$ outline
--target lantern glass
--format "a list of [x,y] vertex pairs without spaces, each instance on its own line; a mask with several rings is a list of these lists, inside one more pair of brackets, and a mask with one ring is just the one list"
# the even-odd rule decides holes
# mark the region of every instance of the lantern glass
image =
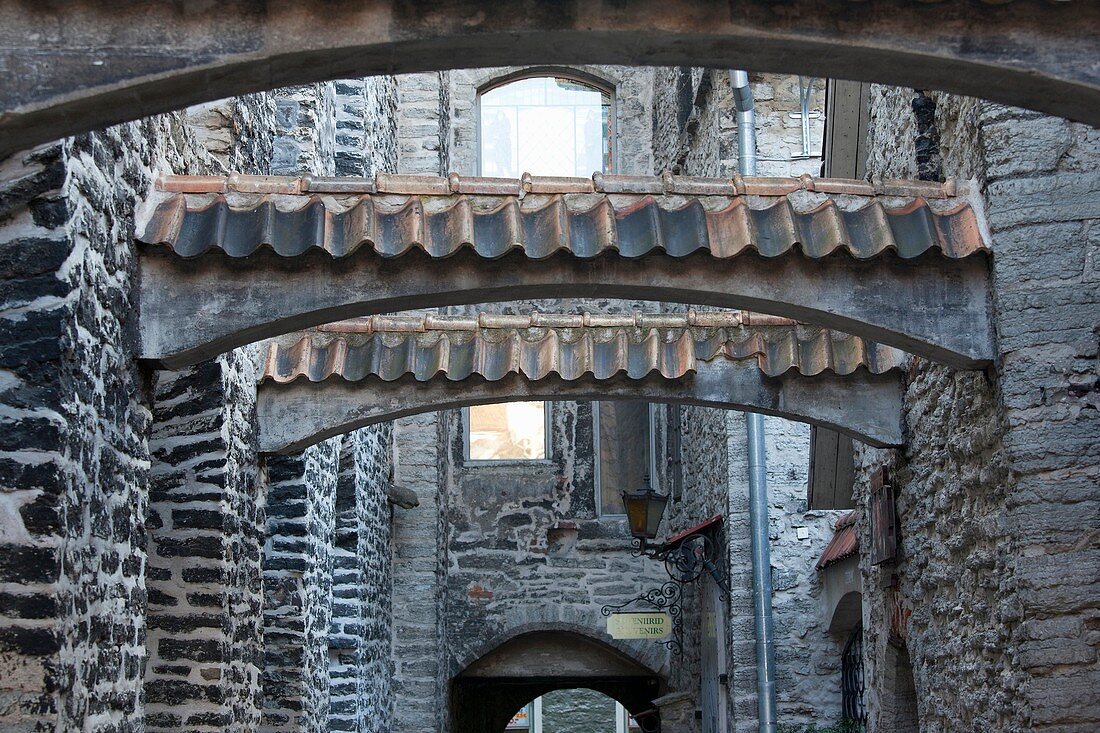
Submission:
[[668,500],[668,496],[657,493],[651,488],[647,486],[636,492],[621,492],[627,516],[631,534],[634,538],[651,540],[657,537],[664,510]]

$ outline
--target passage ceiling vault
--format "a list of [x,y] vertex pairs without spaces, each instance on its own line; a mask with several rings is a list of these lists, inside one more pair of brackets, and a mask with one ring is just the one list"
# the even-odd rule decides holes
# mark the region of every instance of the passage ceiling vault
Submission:
[[988,253],[980,214],[954,185],[916,181],[865,182],[804,177],[716,179],[595,175],[592,179],[524,177],[518,180],[384,175],[376,178],[187,177],[163,179],[140,227],[140,357],[174,368],[246,343],[350,317],[430,307],[535,298],[611,297],[739,308],[782,316],[849,333],[957,367],[983,366],[993,359]]
[[279,87],[330,79],[454,68],[548,64],[684,65],[735,68],[877,82],[984,97],[1094,124],[1100,123],[1100,3],[990,0],[872,0],[859,2],[807,0],[638,0],[631,2],[594,2],[590,0],[529,0],[523,3],[487,3],[483,0],[332,2],[328,0],[252,3],[136,3],[69,0],[65,3],[5,3],[0,15],[0,157],[57,138],[196,103]]
[[[478,404],[522,400],[642,400],[738,409],[776,415],[841,430],[875,446],[902,444],[902,352],[854,337],[806,327],[745,328],[730,320],[718,326],[723,314],[701,313],[696,316],[665,314],[618,317],[637,325],[580,325],[527,327],[507,324],[524,318],[494,316],[496,327],[479,326],[478,319],[372,319],[355,333],[348,328],[358,324],[333,325],[331,333],[312,333],[269,346],[257,402],[260,449],[266,452],[293,452],[338,433],[412,414]],[[545,323],[567,321],[568,316],[545,316]],[[587,320],[611,324],[617,317],[592,317]],[[689,320],[715,324],[709,327],[689,324]]]

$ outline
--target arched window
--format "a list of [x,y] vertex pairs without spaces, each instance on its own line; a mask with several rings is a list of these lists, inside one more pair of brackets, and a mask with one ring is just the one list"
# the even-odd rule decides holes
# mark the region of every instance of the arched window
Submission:
[[526,172],[534,175],[587,177],[593,173],[611,171],[612,136],[611,92],[591,83],[560,75],[539,75],[509,81],[484,91],[479,98],[479,158],[480,176],[515,178]]

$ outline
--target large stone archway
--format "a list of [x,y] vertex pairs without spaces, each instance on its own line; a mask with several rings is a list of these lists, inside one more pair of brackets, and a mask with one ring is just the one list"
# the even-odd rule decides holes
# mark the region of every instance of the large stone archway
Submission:
[[576,630],[538,630],[515,635],[467,666],[451,682],[451,714],[453,729],[469,733],[501,733],[513,714],[534,698],[555,690],[585,688],[598,691],[618,701],[633,714],[653,709],[653,700],[663,693],[664,682],[658,673],[621,649]]
[[349,317],[429,307],[545,297],[616,297],[750,309],[833,328],[954,366],[968,368],[990,364],[993,354],[987,250],[980,210],[951,183],[787,178],[718,179],[597,175],[592,178],[441,178],[379,174],[376,180],[232,176],[168,178],[150,201],[141,234],[140,357],[174,368],[249,342]]
[[923,3],[883,0],[867,3],[796,1],[778,5],[765,0],[610,3],[537,1],[514,6],[465,0],[425,5],[394,0],[333,5],[322,1],[211,4],[197,10],[175,3],[112,4],[88,1],[68,3],[60,18],[54,5],[12,4],[0,14],[0,68],[6,69],[0,89],[0,156],[56,138],[208,100],[321,79],[452,68],[458,59],[467,67],[548,63],[675,64],[778,71],[948,90],[1035,109],[1096,124],[1100,118],[1100,74],[1094,61],[1100,20],[1096,3],[982,3],[963,0]]
[[[471,322],[432,318],[436,330],[417,330],[417,321],[388,323],[393,330],[380,333],[310,334],[290,345],[270,344],[256,399],[260,451],[290,453],[334,435],[410,415],[481,404],[533,400],[642,400],[744,410],[774,415],[840,430],[877,447],[904,443],[901,370],[906,354],[852,337],[809,328],[802,334],[793,327],[750,328],[734,325],[736,312],[698,314],[699,319],[727,317],[732,328],[688,327],[689,314],[621,316],[618,321],[641,320],[647,326],[609,326],[616,318],[598,317],[605,327],[526,328],[512,327],[482,328]],[[557,322],[569,317],[541,316]]]

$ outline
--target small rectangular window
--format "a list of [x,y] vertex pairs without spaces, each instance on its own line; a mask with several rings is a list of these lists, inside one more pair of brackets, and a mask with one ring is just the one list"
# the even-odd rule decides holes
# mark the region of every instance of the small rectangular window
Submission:
[[637,491],[648,478],[651,487],[657,483],[657,473],[654,466],[655,453],[653,443],[653,411],[650,403],[634,401],[593,403],[595,427],[594,436],[596,459],[596,481],[600,517],[625,515],[621,491]]
[[513,402],[476,406],[467,409],[467,460],[476,461],[540,460],[547,459],[549,452],[547,442],[547,411],[545,402]]

